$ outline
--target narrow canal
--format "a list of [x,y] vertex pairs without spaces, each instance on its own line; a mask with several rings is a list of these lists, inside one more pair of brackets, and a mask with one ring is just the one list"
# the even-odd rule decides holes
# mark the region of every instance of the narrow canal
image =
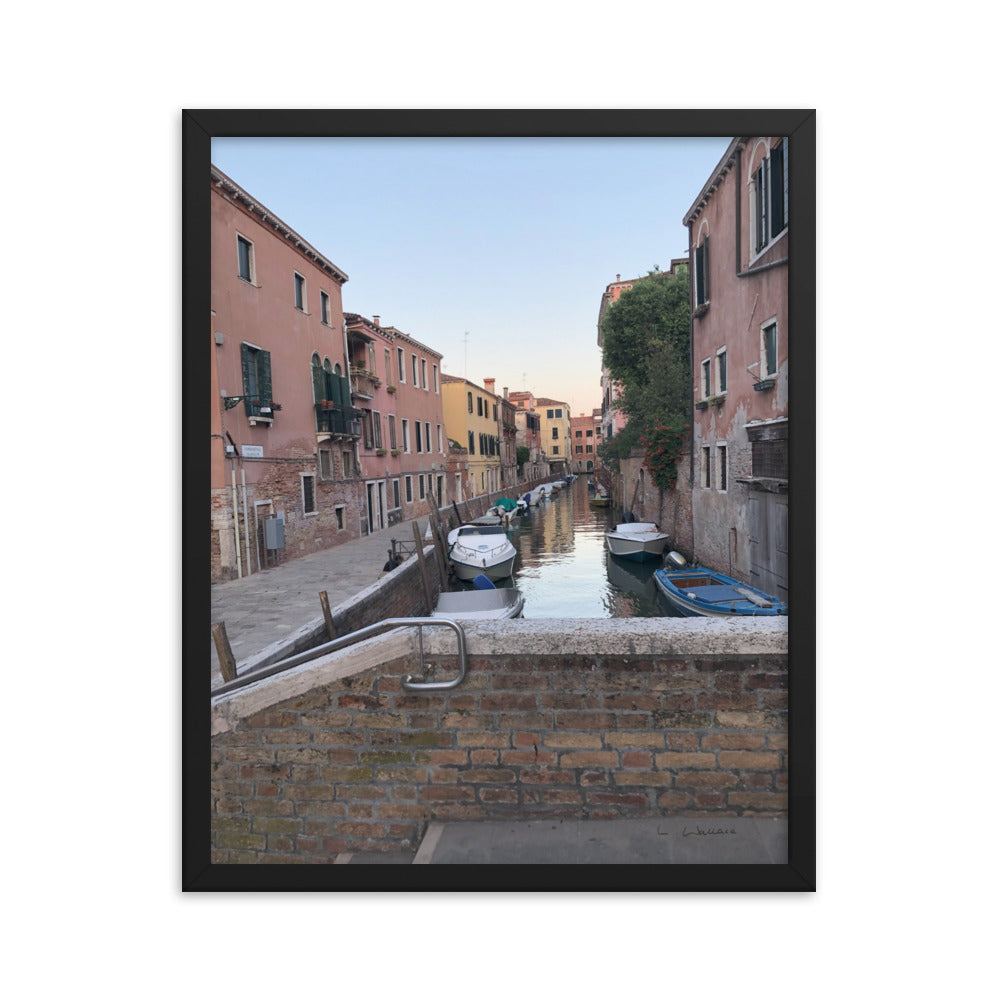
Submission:
[[591,506],[586,476],[581,476],[553,497],[530,509],[530,514],[514,520],[509,536],[520,556],[515,562],[514,581],[525,597],[524,618],[610,618],[671,616],[675,614],[656,586],[652,573],[662,565],[659,561],[635,562],[612,556],[607,549],[605,533],[616,525],[619,511]]

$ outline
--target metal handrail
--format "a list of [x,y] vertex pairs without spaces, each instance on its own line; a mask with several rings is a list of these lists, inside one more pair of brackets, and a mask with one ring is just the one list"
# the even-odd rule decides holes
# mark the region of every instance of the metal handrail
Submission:
[[392,628],[415,626],[419,628],[421,668],[423,672],[422,626],[444,626],[452,629],[456,634],[458,646],[459,670],[458,676],[449,681],[429,682],[418,680],[407,674],[402,683],[405,690],[414,691],[447,690],[456,687],[465,679],[467,672],[467,650],[464,630],[458,622],[450,618],[427,617],[423,618],[390,618],[366,627],[232,680],[211,691],[212,697],[228,693],[283,672],[308,661],[358,642]]

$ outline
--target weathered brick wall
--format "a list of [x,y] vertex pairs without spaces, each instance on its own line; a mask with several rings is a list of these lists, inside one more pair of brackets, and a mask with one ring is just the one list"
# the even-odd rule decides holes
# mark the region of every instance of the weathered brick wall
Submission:
[[[689,817],[787,815],[786,653],[625,653],[615,653],[473,653],[465,682],[453,691],[408,693],[400,683],[405,674],[418,672],[410,655],[331,681],[259,710],[215,735],[212,750],[213,862],[330,862],[343,851],[416,850],[429,821],[523,818]],[[455,675],[450,655],[432,654],[438,678]],[[500,632],[479,643],[487,649]]]
[[677,463],[678,476],[675,487],[663,492],[655,485],[647,469],[640,478],[644,458],[636,451],[634,457],[621,460],[621,473],[615,498],[617,509],[631,509],[636,521],[645,521],[658,524],[669,536],[668,549],[676,549],[690,558],[694,551],[692,505],[692,491],[690,479],[690,449],[685,449]]

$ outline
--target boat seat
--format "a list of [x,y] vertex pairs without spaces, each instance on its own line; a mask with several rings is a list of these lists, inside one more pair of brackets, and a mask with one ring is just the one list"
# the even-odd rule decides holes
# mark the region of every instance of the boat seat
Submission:
[[682,589],[681,593],[686,595],[691,594],[698,599],[712,604],[745,601],[746,597],[738,591],[736,587],[728,585],[709,585]]

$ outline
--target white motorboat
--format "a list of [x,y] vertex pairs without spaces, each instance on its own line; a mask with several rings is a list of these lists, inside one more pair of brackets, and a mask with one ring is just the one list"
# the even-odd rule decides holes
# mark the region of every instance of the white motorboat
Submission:
[[524,597],[519,589],[512,587],[496,588],[488,578],[480,574],[474,581],[475,589],[441,593],[432,616],[460,620],[483,620],[513,618],[520,616],[524,606]]
[[668,535],[660,531],[656,524],[648,522],[619,523],[614,530],[606,532],[608,547],[613,556],[641,561],[661,558],[668,540]]
[[499,525],[464,524],[448,533],[449,558],[459,579],[472,580],[480,573],[484,574],[491,580],[500,580],[511,576],[517,551],[508,538],[504,527]]

